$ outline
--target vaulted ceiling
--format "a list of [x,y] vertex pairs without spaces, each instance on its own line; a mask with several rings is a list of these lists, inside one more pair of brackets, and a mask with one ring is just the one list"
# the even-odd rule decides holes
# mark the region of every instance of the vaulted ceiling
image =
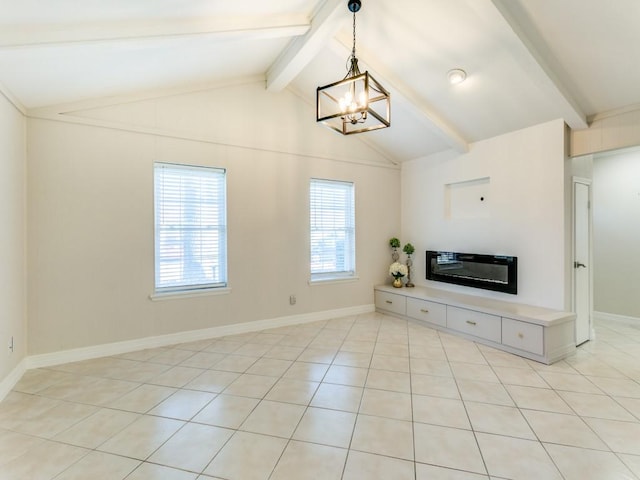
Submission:
[[[369,70],[392,94],[392,128],[361,134],[390,158],[402,161],[449,149],[465,151],[469,143],[562,117],[572,129],[586,128],[591,115],[640,105],[640,64],[637,53],[640,42],[640,1],[634,0],[447,0],[362,0],[363,6],[357,17],[357,53],[362,71]],[[47,0],[0,0],[0,90],[31,113],[48,106],[66,106],[89,99],[124,96],[143,92],[188,90],[246,77],[262,77],[269,93],[289,88],[310,104],[314,104],[316,87],[343,78],[352,42],[352,17],[344,0],[245,0],[238,2],[218,0]],[[463,68],[469,76],[463,84],[449,85],[446,74],[452,68]]]

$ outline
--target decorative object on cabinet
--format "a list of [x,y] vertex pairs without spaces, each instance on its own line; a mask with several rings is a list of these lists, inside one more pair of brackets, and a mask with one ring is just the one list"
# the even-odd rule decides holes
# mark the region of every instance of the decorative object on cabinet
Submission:
[[407,282],[404,286],[411,288],[416,286],[412,283],[411,276],[411,268],[413,264],[411,255],[415,252],[414,246],[410,243],[406,243],[403,248],[403,251],[407,256],[406,264],[407,268]]
[[397,237],[393,237],[389,240],[389,244],[392,249],[392,253],[391,255],[393,262],[398,262],[399,258],[398,248],[400,247],[400,241]]
[[390,265],[389,270],[389,274],[394,277],[393,287],[397,288],[401,288],[403,284],[401,278],[408,274],[407,266],[397,262],[395,262]]

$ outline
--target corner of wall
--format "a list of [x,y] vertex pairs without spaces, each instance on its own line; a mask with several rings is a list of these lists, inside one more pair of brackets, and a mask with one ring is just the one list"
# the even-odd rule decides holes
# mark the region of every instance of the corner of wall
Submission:
[[564,217],[565,215],[564,227],[564,309],[570,311],[573,307],[573,270],[572,266],[573,252],[573,180],[574,172],[572,160],[570,156],[570,145],[571,141],[570,134],[570,129],[565,124],[564,135],[564,156],[563,160],[564,164]]
[[4,399],[20,380],[26,371],[27,367],[27,360],[25,357],[5,378],[0,381],[0,403]]
[[[0,178],[0,203],[4,206],[0,212],[0,263],[4,266],[0,271],[0,355],[3,360],[0,364],[0,394],[5,394],[23,373],[26,356],[27,304],[26,290],[27,272],[26,246],[27,212],[26,189],[27,156],[26,139],[26,120],[24,108],[0,85],[0,167],[2,171]],[[7,354],[8,345],[11,345],[11,353]]]
[[17,97],[7,89],[4,85],[0,83],[0,94],[17,110],[24,116],[27,117],[27,108],[19,101]]

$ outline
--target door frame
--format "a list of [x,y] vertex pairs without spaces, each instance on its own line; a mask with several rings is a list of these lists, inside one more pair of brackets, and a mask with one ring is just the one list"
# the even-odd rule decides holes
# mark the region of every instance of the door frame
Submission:
[[[588,279],[589,287],[589,303],[588,307],[589,315],[589,340],[594,339],[593,320],[594,305],[593,296],[593,278],[594,274],[593,263],[593,210],[592,179],[574,176],[572,179],[572,197],[571,201],[572,207],[571,212],[572,224],[571,235],[572,233],[571,244],[571,303],[572,311],[576,312],[576,277],[575,273],[576,251],[576,218],[575,214],[576,208],[576,184],[582,184],[587,186],[588,190],[588,255],[589,275]],[[576,335],[576,344],[577,342],[577,333]]]

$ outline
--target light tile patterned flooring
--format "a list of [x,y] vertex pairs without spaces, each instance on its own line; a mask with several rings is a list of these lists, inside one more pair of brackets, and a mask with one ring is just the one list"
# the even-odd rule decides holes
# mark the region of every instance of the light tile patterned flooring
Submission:
[[640,328],[622,324],[599,323],[595,340],[580,347],[574,356],[548,367],[419,325],[376,313],[357,316],[202,341],[29,371],[0,405],[0,479],[187,480],[214,478],[236,480],[361,480],[454,480],[515,479],[616,480],[640,478]]

